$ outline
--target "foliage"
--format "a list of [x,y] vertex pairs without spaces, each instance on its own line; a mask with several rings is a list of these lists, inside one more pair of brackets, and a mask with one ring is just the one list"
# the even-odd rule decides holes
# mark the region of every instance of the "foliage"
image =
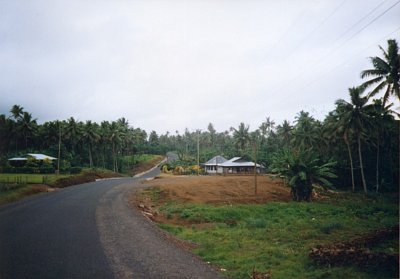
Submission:
[[330,187],[333,184],[326,178],[336,178],[336,176],[333,172],[333,168],[336,164],[336,162],[321,163],[316,153],[315,153],[310,150],[300,149],[296,151],[283,150],[283,152],[277,155],[272,165],[274,167],[273,172],[283,175],[291,187],[291,191],[293,200],[300,201],[304,200],[306,201],[310,201],[313,188],[313,183],[317,182],[324,186]]
[[[213,265],[226,269],[228,278],[248,278],[248,274],[255,268],[261,272],[271,272],[273,278],[337,278],[341,277],[350,278],[391,278],[395,275],[386,270],[370,270],[347,266],[341,267],[327,267],[315,265],[308,257],[309,250],[317,245],[346,241],[360,235],[364,235],[376,229],[390,227],[397,224],[398,209],[397,200],[387,196],[374,196],[368,197],[356,194],[338,193],[322,201],[317,201],[313,203],[269,203],[261,205],[233,205],[219,206],[172,203],[163,205],[160,210],[163,215],[170,216],[170,220],[179,220],[179,224],[185,225],[160,224],[161,227],[180,238],[198,244],[194,252]],[[382,247],[382,251],[391,252],[398,251],[398,238],[393,241],[387,243]]]
[[[197,164],[197,153],[201,164],[219,154],[229,159],[240,155],[256,161],[270,170],[275,158],[285,150],[295,153],[300,149],[309,150],[319,159],[320,164],[336,160],[336,165],[331,167],[338,177],[330,180],[337,188],[368,192],[372,189],[379,192],[398,191],[399,179],[399,152],[398,137],[400,126],[387,96],[399,97],[399,85],[398,81],[399,63],[398,46],[396,40],[389,40],[387,49],[380,48],[384,56],[371,58],[372,68],[361,72],[362,78],[372,78],[359,86],[350,86],[348,98],[337,100],[334,109],[322,120],[315,119],[309,112],[300,111],[293,122],[286,120],[278,124],[268,116],[254,131],[244,122],[225,131],[217,131],[212,123],[208,124],[206,129],[180,132],[158,134],[154,130],[149,133],[137,127],[132,127],[125,118],[97,123],[91,121],[81,122],[71,117],[67,120],[53,121],[38,124],[32,115],[21,106],[14,104],[8,115],[0,113],[0,171],[4,171],[7,166],[7,158],[23,155],[29,152],[44,153],[57,158],[60,151],[60,169],[67,172],[70,167],[99,167],[119,172],[127,173],[135,166],[137,157],[142,154],[164,154],[168,151],[176,151],[180,162],[167,167],[169,172],[179,165],[184,169]],[[377,98],[381,89],[385,92],[382,98]],[[375,86],[371,92],[366,91]]]

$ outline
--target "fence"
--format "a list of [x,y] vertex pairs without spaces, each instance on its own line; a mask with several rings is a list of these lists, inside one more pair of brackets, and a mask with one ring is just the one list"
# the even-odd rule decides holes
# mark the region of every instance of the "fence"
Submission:
[[5,191],[17,188],[27,184],[47,184],[48,182],[48,176],[38,176],[34,177],[28,176],[9,176],[11,177],[6,177],[0,178],[0,191]]

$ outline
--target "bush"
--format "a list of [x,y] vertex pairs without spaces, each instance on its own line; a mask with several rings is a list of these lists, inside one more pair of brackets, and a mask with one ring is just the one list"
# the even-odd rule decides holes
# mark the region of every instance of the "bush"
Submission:
[[55,168],[50,166],[44,166],[40,167],[40,173],[42,174],[46,174],[55,173]]
[[77,174],[81,173],[82,169],[82,167],[71,167],[70,169],[70,173],[73,174]]

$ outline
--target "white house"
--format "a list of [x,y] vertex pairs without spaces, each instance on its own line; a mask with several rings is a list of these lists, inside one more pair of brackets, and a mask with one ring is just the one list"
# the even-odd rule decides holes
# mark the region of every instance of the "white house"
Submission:
[[8,159],[8,161],[14,165],[19,166],[24,165],[29,158],[32,158],[38,161],[51,160],[49,161],[57,160],[57,158],[42,154],[30,153],[29,153],[23,157],[16,157]]
[[256,164],[253,162],[244,160],[242,157],[235,157],[225,162],[220,165],[223,174],[247,174],[254,173],[254,168],[256,165],[256,170],[259,174],[260,173],[265,171],[265,167],[259,164],[254,165]]
[[222,172],[222,168],[218,166],[227,161],[227,159],[222,156],[218,156],[220,155],[214,157],[205,163],[203,164],[205,169],[205,172],[209,174],[223,173]]
[[[213,174],[250,174],[254,173],[255,162],[253,162],[244,160],[242,157],[235,157],[227,161],[223,156],[216,156],[204,164],[205,169],[206,173]],[[259,174],[265,171],[265,167],[259,164],[256,164],[256,169]]]

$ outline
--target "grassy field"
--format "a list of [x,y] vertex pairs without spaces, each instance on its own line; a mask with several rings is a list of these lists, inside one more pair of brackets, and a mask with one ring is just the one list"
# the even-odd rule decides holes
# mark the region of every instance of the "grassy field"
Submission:
[[[230,278],[249,278],[253,270],[270,275],[266,278],[397,278],[397,274],[392,271],[355,268],[350,262],[348,266],[330,267],[319,266],[312,262],[308,255],[312,247],[319,245],[348,241],[378,229],[390,227],[398,224],[398,210],[397,197],[367,197],[357,194],[347,193],[326,197],[322,200],[309,203],[285,202],[270,202],[263,204],[240,204],[222,205],[185,203],[181,200],[165,199],[162,188],[152,188],[139,194],[153,202],[158,213],[163,216],[159,221],[159,226],[181,239],[194,243],[196,247],[192,250],[205,260],[221,269]],[[397,238],[380,243],[376,249],[382,252],[398,253],[399,242]]]
[[47,187],[42,185],[40,185],[42,186],[21,184],[11,190],[5,191],[0,191],[0,205],[3,204],[16,201],[25,197],[47,191]]
[[123,160],[124,166],[123,173],[131,175],[135,175],[136,174],[147,170],[151,168],[161,161],[164,157],[160,155],[146,154],[136,154],[138,155],[130,156],[126,156],[122,157],[122,162]]
[[50,185],[56,181],[57,179],[66,177],[69,175],[63,175],[49,174],[43,175],[45,174],[14,174],[0,173],[0,183],[14,183],[35,184],[48,184]]

